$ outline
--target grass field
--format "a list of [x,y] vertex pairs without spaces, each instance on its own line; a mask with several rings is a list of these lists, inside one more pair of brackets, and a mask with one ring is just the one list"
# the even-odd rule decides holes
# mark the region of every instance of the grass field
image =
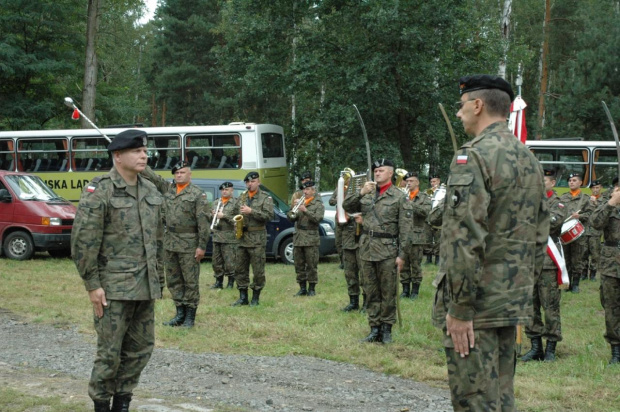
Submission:
[[[369,332],[365,315],[340,311],[348,302],[344,277],[334,258],[320,262],[316,297],[293,297],[298,288],[293,267],[277,263],[268,263],[266,288],[261,295],[261,305],[257,308],[229,306],[239,297],[236,290],[212,290],[208,288],[214,281],[210,262],[203,263],[201,281],[201,305],[198,310],[196,327],[191,330],[164,327],[160,324],[174,315],[174,306],[167,291],[156,307],[156,335],[158,348],[177,348],[185,351],[278,356],[297,354],[362,365],[375,371],[398,375],[447,389],[447,377],[440,332],[431,326],[430,317],[433,294],[431,283],[436,271],[435,265],[424,266],[424,280],[419,299],[401,301],[403,328],[394,327],[394,343],[390,345],[358,343]],[[558,361],[550,364],[537,362],[517,365],[516,394],[519,411],[620,411],[620,366],[609,367],[610,348],[603,338],[604,318],[598,295],[598,282],[582,282],[581,294],[562,293],[562,317],[564,341],[559,343],[557,349]],[[76,325],[84,334],[94,334],[92,323],[92,310],[82,283],[71,260],[53,259],[44,254],[38,254],[34,260],[21,262],[0,258],[0,306],[33,321],[59,326]],[[6,392],[0,389],[0,406],[1,410]],[[529,349],[529,342],[524,338],[523,353]]]

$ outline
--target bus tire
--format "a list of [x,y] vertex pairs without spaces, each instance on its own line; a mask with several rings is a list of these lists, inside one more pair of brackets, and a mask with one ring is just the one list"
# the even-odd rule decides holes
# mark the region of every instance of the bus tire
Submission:
[[293,248],[293,240],[292,235],[283,240],[279,247],[279,255],[282,262],[288,265],[294,265]]
[[48,250],[48,252],[52,258],[67,258],[71,257],[71,250],[69,249],[56,249],[52,250]]
[[8,258],[16,260],[27,260],[33,257],[34,251],[34,246],[33,241],[29,233],[22,231],[16,231],[7,235],[4,241],[3,248],[4,253]]

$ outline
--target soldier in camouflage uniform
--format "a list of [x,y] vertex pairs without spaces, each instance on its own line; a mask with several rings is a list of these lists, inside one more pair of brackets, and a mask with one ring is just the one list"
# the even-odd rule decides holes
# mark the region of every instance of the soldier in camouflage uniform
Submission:
[[213,236],[213,243],[212,264],[216,283],[210,288],[215,289],[223,289],[223,277],[228,275],[228,281],[227,288],[233,288],[234,284],[234,274],[236,262],[236,255],[238,240],[235,235],[235,223],[225,211],[234,208],[235,200],[233,196],[234,191],[232,182],[224,182],[219,186],[220,194],[220,205],[216,213],[216,224],[214,224],[212,232]]
[[423,252],[424,248],[428,243],[428,234],[430,227],[426,221],[431,208],[431,201],[429,196],[424,192],[420,192],[418,174],[414,172],[408,172],[405,177],[408,191],[406,207],[407,211],[412,214],[408,235],[402,247],[405,256],[403,269],[400,274],[400,280],[403,290],[400,296],[402,298],[409,298],[413,300],[417,298],[422,280],[422,273],[421,262],[423,258]]
[[[585,225],[585,235],[586,239],[585,244],[584,263],[585,267],[581,279],[587,279],[588,271],[590,280],[594,281],[596,278],[598,263],[600,259],[601,245],[601,240],[602,232],[593,228],[591,224]],[[592,210],[596,209],[603,201],[601,192],[602,186],[599,180],[595,180],[591,183],[590,187],[592,194],[590,198]]]
[[137,386],[141,372],[148,362],[154,347],[154,313],[155,299],[160,299],[164,282],[161,252],[162,232],[160,210],[163,200],[153,184],[139,175],[147,164],[146,132],[135,129],[131,129],[118,134],[108,148],[112,155],[115,165],[107,175],[95,177],[85,188],[82,193],[73,227],[71,239],[72,256],[93,305],[95,329],[98,335],[96,356],[89,385],[89,395],[94,402],[95,412],[110,412],[110,398],[113,398],[112,412],[128,412],[133,389]]
[[603,231],[604,241],[601,252],[601,258],[599,267],[600,279],[600,300],[605,312],[605,319],[606,331],[604,338],[611,346],[612,357],[609,364],[620,364],[620,189],[618,185],[618,177],[614,179],[615,189],[610,193],[608,202],[600,204],[591,216],[591,223],[594,228]]
[[[558,286],[557,273],[558,269],[549,255],[545,254],[542,271],[537,270],[533,294],[533,316],[530,323],[526,326],[525,331],[532,344],[531,349],[520,359],[525,362],[535,360],[554,361],[557,342],[562,341],[560,309],[561,292]],[[566,217],[566,209],[553,189],[556,183],[555,171],[551,170],[544,170],[544,177],[546,194],[550,215],[550,237],[555,243],[558,250],[562,250],[562,246],[559,240],[562,225]],[[543,352],[542,337],[547,339],[546,347]],[[544,324],[541,313],[541,307],[544,312]]]
[[443,215],[440,274],[433,284],[437,285],[434,313],[446,313],[445,319],[436,324],[445,331],[443,342],[447,359],[448,375],[454,411],[514,411],[515,331],[516,324],[528,322],[532,314],[532,294],[536,267],[542,267],[549,230],[549,214],[545,197],[542,168],[534,156],[508,129],[506,120],[514,94],[509,84],[501,78],[487,75],[476,75],[460,78],[461,95],[457,115],[463,124],[466,133],[474,138],[459,149],[451,164]]
[[303,202],[294,213],[292,208],[287,214],[288,219],[295,223],[295,230],[293,238],[295,271],[297,275],[296,279],[301,288],[294,296],[315,296],[318,279],[317,266],[318,268],[320,239],[319,234],[319,224],[324,215],[325,209],[321,199],[316,197],[315,181],[309,180],[303,183],[303,192],[304,198],[299,200]]
[[163,325],[170,326],[181,326],[190,328],[194,326],[195,318],[200,299],[199,287],[200,263],[205,253],[210,234],[210,208],[204,191],[197,186],[191,183],[191,169],[186,161],[179,161],[171,170],[174,177],[174,182],[170,183],[147,167],[142,175],[154,183],[159,191],[164,197],[163,217],[165,222],[164,249],[166,282],[176,308],[176,315]]
[[363,225],[359,242],[359,250],[368,302],[367,310],[370,329],[370,334],[362,341],[392,343],[392,326],[396,321],[396,301],[398,294],[397,267],[401,271],[404,261],[404,253],[399,248],[407,235],[406,230],[413,215],[405,209],[406,197],[402,191],[393,185],[394,163],[386,158],[374,162],[372,166],[375,181],[365,183],[359,192],[348,195],[344,201],[343,206],[348,213],[361,212]]
[[[567,218],[578,219],[584,226],[587,226],[592,207],[589,196],[581,191],[582,178],[580,174],[576,173],[569,174],[568,182],[570,191],[564,194],[560,197],[560,201],[566,206],[567,212]],[[584,259],[585,255],[587,240],[583,235],[570,243],[564,246],[567,268],[570,279],[570,285],[569,290],[574,293],[579,293],[579,287],[580,279],[583,273],[587,273],[587,265]]]
[[[259,305],[260,294],[265,285],[265,267],[266,253],[265,249],[267,240],[266,224],[274,217],[274,209],[273,198],[260,189],[260,175],[256,172],[249,172],[244,179],[247,189],[237,200],[234,207],[225,211],[224,216],[228,219],[232,219],[237,215],[242,216],[243,231],[237,248],[237,263],[235,271],[235,278],[240,295],[239,299],[232,304],[232,306],[248,305],[255,306]],[[248,300],[248,287],[253,290],[251,304]],[[250,264],[253,272],[253,280],[251,284],[249,274]]]

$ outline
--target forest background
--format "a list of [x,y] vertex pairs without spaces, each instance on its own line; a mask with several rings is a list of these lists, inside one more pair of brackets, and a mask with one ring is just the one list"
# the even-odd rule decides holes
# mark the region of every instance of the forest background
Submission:
[[359,108],[367,128],[373,158],[389,157],[406,170],[446,177],[453,151],[447,127],[438,108],[438,102],[446,107],[459,142],[467,141],[452,104],[458,100],[458,79],[466,74],[485,73],[502,75],[517,89],[516,81],[521,66],[529,138],[582,138],[588,140],[613,140],[601,103],[604,99],[616,119],[620,119],[620,2],[608,0],[234,0],[159,0],[154,18],[144,23],[145,0],[0,0],[0,130],[58,129],[88,127],[70,119],[70,111],[62,102],[70,95],[98,126],[139,123],[148,126],[227,124],[234,121],[280,124],[285,128],[292,183],[301,170],[312,170],[324,191],[334,187],[340,171],[347,166],[359,172],[366,171],[366,154],[353,104]]

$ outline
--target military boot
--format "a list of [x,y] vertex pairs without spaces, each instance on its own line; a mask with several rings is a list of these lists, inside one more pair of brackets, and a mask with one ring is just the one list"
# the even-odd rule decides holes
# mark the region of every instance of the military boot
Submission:
[[580,280],[580,276],[578,275],[574,276],[574,277],[572,285],[570,287],[570,291],[573,293],[580,293],[579,286]]
[[555,361],[556,358],[555,353],[557,342],[558,341],[550,341],[548,340],[546,344],[544,359],[545,362],[551,362]]
[[408,283],[402,283],[402,286],[403,290],[400,296],[400,298],[408,298],[410,295],[410,283],[406,282]]
[[427,256],[426,254],[426,264],[431,264],[433,263],[432,258],[433,260],[433,256],[432,254],[428,254]]
[[228,276],[228,283],[226,287],[228,289],[232,289],[234,286],[234,277],[232,276]]
[[111,412],[129,412],[129,407],[132,397],[132,395],[114,395],[113,400],[112,409],[111,407]]
[[368,305],[367,295],[364,292],[362,296],[363,298],[363,300],[362,305],[360,309],[360,313],[366,313],[366,312]]
[[544,359],[545,355],[542,348],[542,337],[535,337],[531,339],[531,348],[521,359],[521,361],[526,362],[533,360],[540,361]]
[[94,400],[94,412],[110,412],[110,402],[109,400],[105,401],[100,401]]
[[186,316],[184,321],[182,325],[181,324],[182,327],[191,328],[194,326],[195,318],[197,310],[197,307],[187,307],[186,312]]
[[299,284],[300,286],[300,290],[293,296],[307,296],[306,282],[300,282]]
[[223,289],[223,276],[218,276],[220,277],[216,277],[216,282],[209,288],[212,289]]
[[343,311],[348,312],[359,309],[359,295],[349,295],[350,299],[350,303],[344,308],[342,309]]
[[166,326],[170,326],[174,327],[182,325],[185,319],[186,315],[186,306],[184,305],[179,305],[177,306],[176,307],[176,316],[169,321],[164,323],[162,324]]
[[316,291],[315,290],[316,283],[309,283],[309,288],[307,294],[307,296],[314,296],[316,295]]
[[611,349],[612,356],[610,361],[609,364],[616,364],[620,363],[620,345],[613,345],[612,344]]
[[412,285],[412,289],[409,297],[412,301],[413,300],[417,299],[419,292],[420,284],[418,283],[413,283]]
[[238,300],[233,303],[232,306],[236,306],[247,305],[249,304],[248,297],[248,293],[247,289],[239,289],[240,296]]
[[590,280],[592,281],[596,281],[596,274],[597,270],[595,269],[591,269],[590,272]]
[[372,326],[371,329],[370,333],[368,336],[361,340],[361,342],[380,342],[381,340],[381,336],[379,328],[379,326]]
[[435,255],[435,265],[437,265],[438,267],[440,260],[440,259],[439,255]]
[[584,268],[586,269],[583,269],[580,280],[587,280],[588,278],[588,268]]
[[257,306],[259,305],[259,301],[261,290],[253,290],[252,298],[250,304],[250,306]]
[[385,323],[381,325],[381,339],[384,344],[387,344],[392,343],[392,334],[391,336],[392,325],[390,324]]

